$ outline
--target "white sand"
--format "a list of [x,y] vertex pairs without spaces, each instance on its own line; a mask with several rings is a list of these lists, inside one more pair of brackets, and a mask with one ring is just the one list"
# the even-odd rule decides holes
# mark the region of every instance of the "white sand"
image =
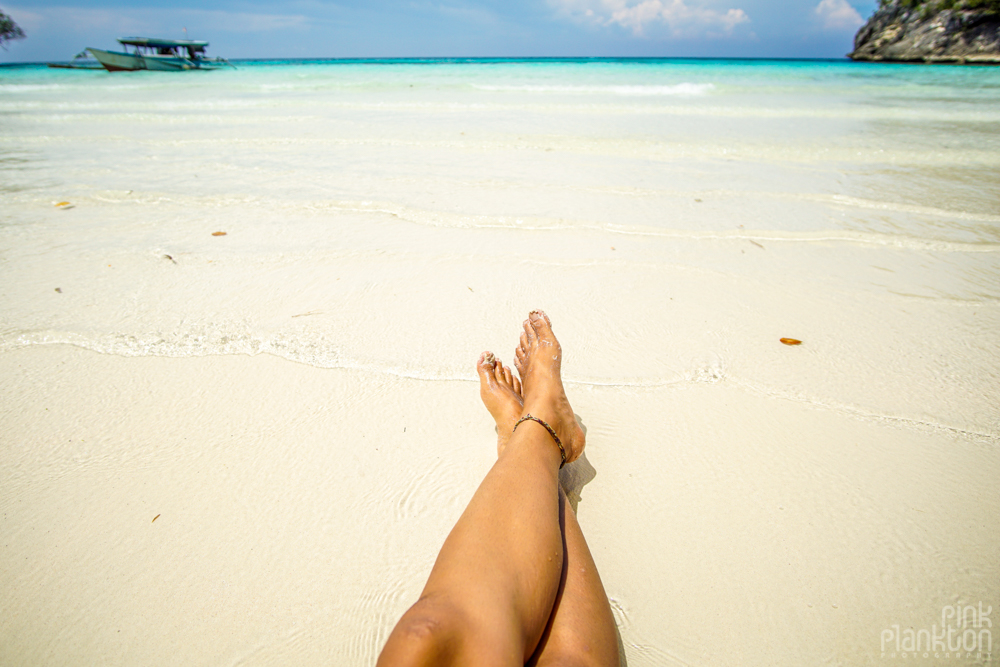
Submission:
[[[444,537],[492,461],[494,434],[473,382],[373,378],[368,372],[311,368],[269,356],[186,359],[118,358],[58,345],[0,354],[3,383],[3,553],[0,664],[369,664],[400,613],[415,599]],[[881,630],[897,623],[929,628],[945,604],[996,600],[1000,466],[995,443],[943,430],[869,419],[793,401],[768,399],[724,381],[650,388],[570,386],[571,397],[588,430],[589,448],[573,474],[585,481],[577,511],[615,608],[628,665],[879,663]]]

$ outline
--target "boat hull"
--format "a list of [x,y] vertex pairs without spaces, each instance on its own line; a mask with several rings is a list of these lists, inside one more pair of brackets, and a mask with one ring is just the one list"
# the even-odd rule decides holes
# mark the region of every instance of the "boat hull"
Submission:
[[47,66],[51,68],[76,69],[99,70],[105,69],[104,67],[98,64],[81,64],[69,62],[70,63],[47,63]]
[[215,69],[219,67],[218,63],[200,59],[192,60],[173,56],[155,55],[140,55],[118,52],[105,51],[100,49],[88,48],[88,50],[99,63],[108,71],[135,71],[140,70],[163,71],[179,71],[195,69]]
[[146,69],[144,60],[141,56],[125,53],[105,51],[100,49],[88,48],[87,50],[107,71],[133,71]]

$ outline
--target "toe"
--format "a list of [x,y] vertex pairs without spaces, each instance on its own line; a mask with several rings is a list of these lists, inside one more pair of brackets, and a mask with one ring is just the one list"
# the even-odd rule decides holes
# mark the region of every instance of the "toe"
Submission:
[[552,335],[551,324],[549,318],[542,310],[533,310],[529,315],[529,319],[528,323],[532,332],[540,339],[551,340],[555,337]]
[[494,379],[494,369],[497,361],[492,352],[486,351],[481,354],[477,367],[477,371],[484,385],[492,386]]
[[549,318],[545,312],[539,309],[534,309],[529,314],[529,320],[533,322],[543,321],[546,325],[551,326],[551,323]]
[[523,396],[522,392],[520,380],[516,377],[512,377],[512,383],[514,391],[520,396]]
[[507,367],[502,368],[504,379],[508,385],[513,386],[513,381],[511,370]]
[[525,334],[522,337],[522,346],[526,347],[532,345],[537,342],[537,337],[535,328],[530,320],[524,320],[523,326]]
[[505,368],[501,362],[498,359],[493,370],[493,374],[497,382],[503,383],[505,380]]

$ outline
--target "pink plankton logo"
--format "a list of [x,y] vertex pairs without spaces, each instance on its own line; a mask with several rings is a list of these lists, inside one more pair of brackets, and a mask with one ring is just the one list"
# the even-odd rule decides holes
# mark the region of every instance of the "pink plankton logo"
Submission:
[[957,604],[942,607],[940,627],[936,622],[929,628],[916,629],[912,627],[902,628],[898,625],[893,625],[881,631],[881,657],[889,659],[918,659],[925,658],[961,660],[992,661],[992,606],[984,607],[981,601],[978,606]]

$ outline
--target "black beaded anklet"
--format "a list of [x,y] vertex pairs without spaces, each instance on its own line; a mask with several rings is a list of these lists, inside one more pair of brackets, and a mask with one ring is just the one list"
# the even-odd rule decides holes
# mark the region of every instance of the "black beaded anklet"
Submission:
[[527,414],[516,422],[512,432],[516,431],[517,426],[523,422],[530,420],[538,423],[546,429],[554,440],[560,451],[562,459],[560,467],[561,469],[566,463],[566,453],[563,444],[552,427],[544,421],[529,414]]

